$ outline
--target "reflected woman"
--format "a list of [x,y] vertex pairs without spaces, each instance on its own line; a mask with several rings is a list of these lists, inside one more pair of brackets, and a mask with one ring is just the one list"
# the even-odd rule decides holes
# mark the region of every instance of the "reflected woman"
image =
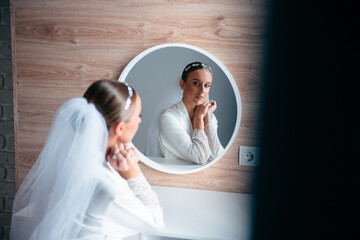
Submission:
[[189,161],[202,165],[214,160],[224,149],[219,140],[217,133],[217,119],[213,113],[217,107],[215,100],[207,100],[212,81],[212,71],[209,66],[201,62],[192,62],[185,67],[182,74],[180,82],[180,86],[183,91],[183,95],[182,100],[163,112],[160,117],[159,138],[159,143],[162,154],[166,158],[181,159]]

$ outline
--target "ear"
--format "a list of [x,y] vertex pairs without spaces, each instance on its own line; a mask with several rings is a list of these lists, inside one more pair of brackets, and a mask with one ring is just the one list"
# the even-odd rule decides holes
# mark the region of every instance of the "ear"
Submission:
[[180,81],[180,86],[183,91],[185,87],[185,82],[182,78]]
[[125,128],[125,124],[124,122],[121,122],[117,123],[114,127],[114,133],[119,137],[120,137],[124,134]]

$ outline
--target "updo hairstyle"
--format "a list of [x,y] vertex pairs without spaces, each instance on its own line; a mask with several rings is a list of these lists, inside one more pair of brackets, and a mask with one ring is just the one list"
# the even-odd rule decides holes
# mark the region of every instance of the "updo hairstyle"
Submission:
[[126,83],[108,80],[98,80],[89,86],[85,93],[83,97],[86,98],[89,103],[93,103],[97,109],[103,116],[105,119],[108,130],[115,125],[120,122],[128,122],[133,114],[133,104],[136,98],[137,93],[134,89],[126,84]]
[[189,74],[194,71],[200,69],[205,69],[212,73],[212,69],[207,64],[200,62],[194,62],[187,64],[182,73],[181,79],[182,78],[184,82],[186,82]]

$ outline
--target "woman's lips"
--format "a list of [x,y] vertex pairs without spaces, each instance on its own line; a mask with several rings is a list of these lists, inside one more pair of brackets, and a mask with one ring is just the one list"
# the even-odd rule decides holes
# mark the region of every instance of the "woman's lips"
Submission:
[[204,99],[204,97],[200,96],[196,96],[197,99],[200,100]]

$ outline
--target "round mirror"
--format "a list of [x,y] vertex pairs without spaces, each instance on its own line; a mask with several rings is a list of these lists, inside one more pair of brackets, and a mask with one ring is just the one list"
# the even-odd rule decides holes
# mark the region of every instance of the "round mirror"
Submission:
[[[139,150],[142,162],[147,165],[162,172],[177,174],[184,174],[196,172],[206,168],[218,161],[230,147],[236,136],[239,128],[241,117],[241,104],[240,95],[236,84],[231,74],[222,62],[217,59],[214,55],[198,47],[192,45],[176,43],[158,45],[148,49],[136,56],[126,67],[117,81],[127,82],[138,92],[142,100],[142,120],[138,131],[133,139],[132,144]],[[197,61],[202,62],[210,66],[212,73],[212,78],[211,89],[207,99],[216,100],[217,107],[214,113],[218,122],[218,138],[224,150],[211,161],[204,165],[200,165],[179,159],[175,159],[164,158],[154,146],[158,141],[158,135],[154,134],[154,129],[158,128],[160,113],[182,100],[182,90],[180,86],[181,75],[186,65]]]

